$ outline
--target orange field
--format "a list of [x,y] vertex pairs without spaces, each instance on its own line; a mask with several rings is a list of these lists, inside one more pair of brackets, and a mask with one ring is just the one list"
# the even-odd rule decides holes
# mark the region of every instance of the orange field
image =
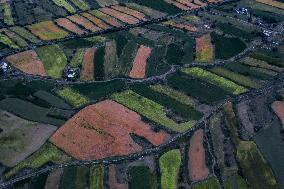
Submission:
[[91,80],[93,79],[94,73],[94,56],[96,49],[97,48],[87,48],[85,51],[85,52],[82,64],[82,68],[80,74],[80,80],[86,81]]
[[128,188],[127,184],[119,183],[118,183],[116,175],[116,172],[115,165],[110,165],[109,168],[109,183],[110,189],[126,189]]
[[17,54],[6,57],[6,60],[10,63],[15,67],[20,70],[26,73],[36,75],[46,76],[46,73],[43,64],[40,60],[35,51],[31,50],[27,51],[25,51]]
[[153,132],[150,126],[142,121],[140,115],[111,100],[106,100],[96,104],[88,106],[82,110],[69,120],[51,137],[50,141],[57,146],[75,158],[81,160],[94,160],[112,156],[125,155],[142,150],[141,146],[135,143],[130,136],[131,133],[144,137],[155,146],[162,144],[169,138],[169,135],[162,131],[158,132]]
[[165,25],[169,25],[176,28],[180,29],[184,30],[182,29],[192,32],[197,32],[198,30],[196,27],[190,24],[188,24],[178,23],[171,20],[171,21],[164,22]]
[[169,4],[171,4],[182,10],[190,10],[190,7],[186,6],[186,5],[174,0],[163,0]]
[[284,106],[283,102],[279,101],[274,101],[276,102],[273,102],[271,106],[273,110],[276,114],[280,120],[283,128],[284,130]]
[[214,57],[214,48],[211,42],[211,37],[209,33],[198,38],[196,38],[196,60],[200,62],[209,62],[213,61]]
[[94,16],[90,14],[85,12],[86,13],[83,13],[81,14],[92,22],[99,27],[103,29],[107,29],[111,27],[105,23],[101,20]]
[[111,16],[112,16],[125,23],[132,24],[140,23],[138,19],[126,14],[120,12],[110,8],[105,7],[105,8],[98,9],[102,12]]
[[147,60],[150,56],[152,49],[143,45],[141,45],[138,50],[135,58],[133,63],[132,70],[130,72],[129,76],[132,78],[144,78],[145,76],[147,61]]
[[85,18],[79,15],[71,15],[73,16],[68,16],[67,18],[76,23],[82,26],[86,29],[92,32],[96,32],[100,30],[100,28],[94,25],[92,22]]
[[54,21],[60,26],[66,29],[67,30],[77,34],[81,35],[87,32],[85,31],[80,28],[75,24],[69,20],[65,18],[60,18]]
[[205,152],[203,144],[203,136],[204,134],[202,129],[200,129],[195,132],[190,141],[189,156],[189,160],[188,167],[190,178],[194,181],[202,180],[208,177],[209,173],[209,170],[206,165],[205,160]]
[[139,20],[146,21],[147,19],[146,20],[146,15],[145,15],[142,13],[138,11],[131,9],[127,7],[116,5],[114,6],[113,6],[110,8],[117,10],[126,14],[130,14],[130,15],[135,17],[139,19]]

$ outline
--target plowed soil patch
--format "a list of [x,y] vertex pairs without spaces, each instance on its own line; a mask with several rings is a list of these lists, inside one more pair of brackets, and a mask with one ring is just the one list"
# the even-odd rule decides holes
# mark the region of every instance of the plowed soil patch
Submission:
[[84,17],[83,17],[79,15],[71,15],[73,16],[68,16],[68,20],[69,19],[74,22],[82,26],[88,30],[92,32],[96,32],[102,29],[100,29],[100,28],[96,26],[90,21]]
[[279,101],[275,101],[271,106],[273,110],[276,114],[280,120],[283,128],[284,130],[284,106],[283,102]]
[[145,76],[146,67],[147,63],[147,60],[150,56],[152,49],[148,47],[141,45],[138,50],[135,58],[133,64],[132,69],[129,76],[132,78],[144,78]]
[[26,51],[13,55],[7,57],[6,60],[10,63],[15,67],[20,70],[26,73],[36,75],[46,76],[46,73],[43,64],[40,60],[35,51],[31,50],[27,51]]
[[130,14],[131,16],[135,16],[134,17],[139,19],[140,20],[145,21],[147,20],[145,15],[142,13],[138,11],[131,9],[127,7],[116,5],[114,6],[113,6],[110,8],[117,10],[126,14]]
[[87,32],[85,32],[85,31],[81,29],[75,24],[69,20],[65,18],[61,18],[54,21],[60,26],[74,33],[81,35]]
[[208,177],[209,173],[209,170],[206,165],[205,160],[205,151],[203,145],[203,130],[199,129],[201,130],[196,131],[192,137],[190,141],[189,156],[188,171],[189,169],[190,178],[194,181],[202,180]]
[[80,79],[84,81],[92,80],[94,75],[94,56],[96,49],[97,48],[88,48],[85,50],[84,59],[83,57],[82,67],[80,75]]
[[60,128],[51,138],[51,142],[75,158],[81,160],[91,160],[100,159],[111,156],[124,155],[137,152],[143,149],[130,138],[130,133],[145,137],[149,141],[156,146],[161,144],[166,141],[169,137],[164,131],[157,132],[153,132],[148,124],[144,123],[141,119],[140,115],[111,100],[106,100],[93,105],[91,105],[85,108],[78,113]]
[[139,23],[139,20],[138,19],[126,14],[120,12],[116,10],[109,8],[100,8],[102,9],[98,9],[102,12],[111,16],[112,16],[125,23],[131,24],[135,24]]

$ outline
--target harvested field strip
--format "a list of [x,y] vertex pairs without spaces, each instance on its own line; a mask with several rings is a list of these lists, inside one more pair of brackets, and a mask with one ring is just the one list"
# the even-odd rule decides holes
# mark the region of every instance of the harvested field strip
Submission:
[[232,93],[232,94],[237,95],[241,94],[247,91],[247,89],[246,88],[236,84],[236,83],[233,82],[215,74],[209,72],[200,68],[185,68],[187,69],[182,69],[182,73],[183,72],[192,76],[203,80],[208,82],[219,86],[225,90]]
[[114,34],[109,34],[108,37],[114,40],[115,40],[116,43],[117,55],[119,58],[124,50],[125,45],[128,43],[128,39],[125,35],[118,33],[112,33]]
[[193,3],[194,1],[191,2],[190,0],[174,0],[176,1],[184,5],[185,5],[191,9],[196,9],[200,7],[200,6]]
[[248,65],[260,68],[271,70],[276,72],[280,72],[284,71],[284,69],[273,65],[271,65],[264,61],[255,59],[250,57],[246,57],[240,61],[243,62],[241,63]]
[[27,121],[5,111],[0,110],[0,115],[1,135],[0,142],[0,162],[6,166],[10,167],[14,166],[25,159],[41,147],[50,136],[57,128],[57,127],[45,124],[36,123],[36,122]]
[[43,62],[45,70],[48,76],[52,77],[53,78],[60,78],[64,69],[66,64],[67,64],[67,59],[65,55],[63,50],[57,45],[49,45],[51,46],[46,46],[35,49],[41,61]]
[[118,4],[119,3],[115,0],[96,0],[98,4],[102,7],[104,7]]
[[266,54],[262,52],[254,51],[256,52],[253,52],[248,56],[257,60],[261,60],[267,62],[268,64],[280,67],[284,67],[284,63],[282,59],[280,58],[274,57],[270,55]]
[[69,33],[63,30],[58,27],[51,21],[46,21],[42,22],[27,26],[31,31],[34,34],[40,38],[40,39],[45,40],[51,40],[64,38],[68,36],[69,34]]
[[15,49],[19,48],[14,42],[9,39],[6,35],[0,34],[0,43],[1,43],[9,47],[10,48]]
[[62,7],[70,13],[75,13],[76,11],[74,7],[71,6],[73,5],[71,5],[65,0],[52,0],[56,5]]
[[255,0],[258,2],[266,4],[280,9],[284,9],[284,3],[280,1],[272,0]]
[[84,30],[80,28],[75,24],[69,20],[65,18],[60,18],[54,21],[60,26],[69,31],[79,35],[82,35],[86,33],[86,31],[84,31]]
[[[241,73],[239,74],[245,75],[259,79],[263,80],[267,80],[271,78],[271,76],[270,75],[265,73],[261,71],[260,70],[259,72],[257,67],[253,67],[238,63],[233,63],[235,64],[228,64],[224,66],[225,68],[230,70],[234,72]],[[274,72],[274,73],[278,74],[275,72]]]
[[36,36],[35,36],[27,30],[25,28],[17,26],[14,27],[8,28],[19,35],[24,38],[28,40],[33,43],[37,43],[41,41],[39,40],[38,40]]
[[199,29],[194,26],[189,24],[184,24],[175,22],[172,20],[164,22],[163,23],[164,25],[171,26],[175,28],[188,31],[193,32],[197,32],[198,30]]
[[109,184],[110,188],[108,189],[128,189],[128,188],[127,184],[118,182],[118,177],[117,175],[119,174],[118,170],[115,165],[115,164],[111,165],[109,167],[109,173],[108,171],[109,179]]
[[206,165],[205,148],[204,150],[203,142],[203,138],[204,134],[203,130],[200,129],[196,131],[190,140],[190,144],[188,156],[189,157],[189,161],[188,165],[189,175],[192,181],[197,181],[206,179],[209,175],[209,170]]
[[258,88],[260,87],[258,83],[255,82],[255,81],[248,77],[231,71],[221,67],[216,67],[211,69],[210,70],[210,71],[218,75],[233,81],[244,86],[252,88]]
[[117,68],[119,67],[119,63],[117,55],[117,49],[116,42],[114,41],[108,41],[110,42],[106,42],[105,46],[104,63],[104,70],[105,78],[110,79],[118,75],[119,75],[118,69]]
[[92,22],[97,26],[100,28],[106,30],[104,29],[109,29],[110,27],[110,26],[101,20],[94,16],[86,12],[81,14]]
[[136,93],[132,91],[128,90],[121,93],[114,94],[112,95],[112,99],[113,99],[119,103],[135,111],[149,119],[169,129],[177,132],[181,132],[185,131],[190,128],[195,124],[195,121],[191,121],[184,123],[178,124],[166,116],[165,108],[159,104],[153,101],[141,96]]
[[275,101],[271,106],[273,110],[280,120],[283,128],[284,130],[284,106],[283,102],[279,101]]
[[152,49],[143,45],[141,45],[137,51],[136,57],[135,58],[133,62],[132,70],[130,72],[129,76],[132,78],[144,78],[145,76],[147,61],[150,56]]
[[116,27],[121,27],[124,25],[121,22],[114,18],[108,15],[97,10],[91,10],[93,11],[89,11],[89,13],[97,17],[105,22],[110,25]]
[[102,12],[109,15],[114,17],[123,22],[129,24],[135,24],[139,23],[139,20],[136,18],[126,14],[120,12],[110,8],[100,8],[102,9],[98,9]]
[[164,0],[165,2],[171,5],[173,5],[178,8],[182,10],[190,10],[190,7],[187,6],[174,0]]
[[217,86],[198,79],[195,79],[185,74],[179,74],[180,75],[176,74],[174,75],[169,78],[168,79],[168,83],[171,87],[179,90],[203,103],[211,104],[216,102],[222,100],[227,97],[230,93],[223,89]]
[[153,90],[149,87],[144,85],[138,85],[131,88],[138,94],[151,100],[161,105],[167,109],[172,111],[172,113],[186,120],[198,120],[202,117],[202,113],[201,113],[194,109],[194,107],[190,105],[186,105],[168,96],[161,93],[157,92]]
[[85,50],[84,58],[83,59],[82,64],[82,68],[80,74],[80,80],[85,81],[93,80],[94,74],[94,57],[96,49],[96,48],[92,47],[94,48],[89,48]]
[[49,124],[53,125],[58,126],[62,125],[65,121],[63,120],[54,118],[47,115],[49,110],[48,108],[44,108],[36,105],[30,102],[26,101],[16,98],[7,98],[1,101],[0,102],[0,108],[16,115],[25,119],[30,120],[36,122]]
[[124,13],[127,14],[128,14],[140,20],[145,21],[147,20],[146,16],[142,13],[136,10],[134,10],[130,8],[124,6],[114,5],[116,6],[112,6],[111,8]]
[[211,38],[210,34],[207,34],[199,38],[196,38],[196,60],[200,62],[212,62],[214,59],[214,48],[211,42]]
[[71,0],[71,2],[75,4],[80,10],[85,11],[91,8],[89,6],[84,0]]
[[136,42],[131,40],[132,41],[128,41],[128,42],[123,49],[123,51],[119,59],[121,66],[120,73],[123,75],[128,76],[131,70],[134,58],[135,58],[136,53],[139,46]]
[[217,177],[210,177],[212,178],[196,183],[195,182],[192,186],[192,189],[216,189],[220,188],[218,181],[216,178]]
[[144,138],[157,147],[159,145],[167,141],[169,137],[164,131],[156,132],[152,131],[150,126],[142,121],[140,115],[111,100],[106,100],[96,104],[88,106],[79,112],[58,130],[50,139],[54,144],[65,151],[73,157],[80,160],[94,160],[101,159],[112,156],[126,155],[140,151],[142,147],[135,143],[130,136],[131,133],[136,134]]
[[5,2],[7,3],[4,3],[0,5],[0,9],[3,14],[4,23],[10,26],[15,24],[14,23],[14,22],[12,14],[11,9],[9,2]]
[[2,32],[8,37],[17,45],[21,47],[25,47],[29,45],[28,44],[25,40],[26,39],[24,39],[17,34],[7,29],[2,29],[1,32]]
[[43,63],[40,60],[38,56],[35,51],[31,50],[27,51],[26,51],[19,53],[6,57],[6,60],[10,63],[15,67],[20,70],[26,73],[34,75],[39,75],[46,76],[46,74]]
[[168,14],[152,9],[149,7],[144,6],[134,3],[126,3],[127,7],[132,8],[130,9],[134,9],[140,12],[142,12],[146,15],[152,18],[160,18],[165,16]]
[[[251,188],[265,189],[269,188],[270,189],[275,189],[277,188],[277,184],[273,173],[269,165],[263,157],[259,151],[255,143],[254,142],[246,141],[241,141],[237,148],[237,158],[243,171],[244,175],[247,179],[249,184],[250,184]],[[258,173],[263,173],[261,174]]]
[[85,50],[84,48],[80,48],[78,49],[77,49],[71,61],[70,60],[70,65],[73,67],[77,67],[82,64],[84,57]]
[[58,163],[56,164],[62,163],[66,163],[71,160],[67,155],[60,151],[60,150],[50,143],[46,143],[36,152],[23,161],[18,164],[10,170],[5,174],[5,177],[8,178],[14,175],[19,171],[26,168],[30,168],[35,169],[40,167],[49,162]]
[[75,107],[78,108],[88,103],[89,101],[88,99],[76,91],[71,88],[67,87],[66,87],[62,89],[61,89],[58,91],[57,92],[58,95],[64,99],[70,104]]
[[186,105],[193,106],[195,104],[193,99],[190,97],[181,92],[174,89],[170,87],[165,85],[160,85],[160,84],[158,85],[151,85],[150,88],[157,92],[164,94]]
[[178,148],[167,152],[160,157],[159,162],[160,169],[161,173],[161,189],[170,189],[177,188],[177,179],[179,172],[179,171],[181,164],[181,154]]
[[165,12],[169,14],[175,14],[179,12],[181,12],[179,11],[181,10],[176,7],[170,4],[169,4],[163,0],[154,0],[156,1],[150,0],[139,0],[137,1],[136,2],[136,3],[144,6],[149,7],[156,10],[163,12]]
[[79,15],[71,15],[73,16],[68,16],[67,18],[72,21],[82,26],[86,29],[92,32],[96,32],[102,29],[100,29],[100,28],[96,26],[90,21],[84,17],[83,17]]
[[96,166],[92,166],[90,169],[89,183],[90,182],[89,188],[92,189],[103,189],[104,187],[104,167],[100,165]]

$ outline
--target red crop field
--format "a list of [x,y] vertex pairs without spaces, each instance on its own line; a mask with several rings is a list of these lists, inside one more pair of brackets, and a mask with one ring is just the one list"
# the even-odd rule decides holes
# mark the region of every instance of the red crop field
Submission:
[[146,21],[147,19],[146,20],[146,15],[144,15],[144,14],[140,12],[127,7],[116,5],[114,6],[113,6],[110,8],[117,10],[126,14],[130,14],[130,15],[135,17],[139,19],[139,20]]
[[92,80],[94,75],[94,56],[96,49],[97,48],[88,48],[85,50],[84,59],[83,57],[82,67],[80,75],[80,79],[84,81]]
[[189,160],[188,167],[190,178],[194,181],[202,180],[208,177],[209,173],[209,170],[206,165],[205,158],[205,152],[203,144],[203,136],[204,134],[202,129],[200,129],[195,132],[190,141],[189,156]]
[[89,13],[86,12],[81,14],[92,22],[99,27],[103,29],[109,29],[110,27],[109,25],[105,23],[100,19],[98,19],[98,18],[94,16]]
[[69,20],[65,18],[60,18],[54,21],[60,26],[66,29],[67,30],[77,34],[81,35],[87,32],[85,31],[80,28],[75,24]]
[[283,102],[279,101],[274,101],[276,102],[273,102],[271,106],[273,110],[280,120],[283,128],[284,130],[284,106]]
[[38,56],[35,51],[31,50],[27,51],[25,51],[17,54],[6,57],[6,60],[10,63],[15,67],[20,70],[26,73],[36,75],[46,76],[46,73],[43,64],[40,60]]
[[71,16],[66,17],[71,20],[73,22],[82,26],[86,29],[92,32],[96,32],[102,29],[96,26],[90,21],[84,17],[83,17],[79,15],[73,15]]
[[147,61],[147,60],[150,56],[152,49],[143,45],[141,45],[138,50],[135,58],[133,64],[132,69],[129,76],[132,78],[144,78],[145,76]]
[[102,12],[111,16],[112,16],[125,23],[131,24],[135,24],[139,23],[139,20],[136,18],[129,15],[125,14],[113,9],[109,8],[105,8],[107,7],[104,8],[98,9]]
[[131,139],[130,132],[144,137],[155,146],[157,146],[165,142],[169,137],[169,135],[162,131],[158,132],[153,132],[150,126],[142,121],[140,115],[111,100],[106,100],[86,107],[63,125],[51,138],[51,142],[75,158],[81,160],[91,160],[100,159],[112,156],[125,155],[139,151],[143,149]]

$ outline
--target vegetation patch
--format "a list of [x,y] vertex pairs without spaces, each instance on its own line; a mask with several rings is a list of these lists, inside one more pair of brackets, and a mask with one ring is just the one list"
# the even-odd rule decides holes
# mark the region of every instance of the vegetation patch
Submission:
[[196,183],[195,182],[192,186],[192,189],[216,189],[220,188],[218,181],[216,178],[217,177],[210,177],[212,178]]
[[19,48],[14,42],[9,39],[6,35],[0,34],[0,43],[2,43],[10,48],[15,49]]
[[144,166],[135,166],[131,167],[128,173],[130,179],[129,184],[129,188],[132,189],[146,189],[144,188],[151,189],[155,189],[157,186],[156,179],[156,175],[153,174],[149,168],[150,167]]
[[77,108],[82,106],[88,103],[89,101],[88,99],[76,91],[71,88],[67,87],[64,87],[64,88],[57,91],[57,94],[64,99],[73,106]]
[[89,188],[92,189],[103,189],[104,187],[104,170],[103,166],[99,165],[97,166],[92,166],[90,169],[90,174],[89,179],[90,183]]
[[70,13],[75,13],[76,11],[74,7],[67,2],[69,1],[63,0],[52,0],[56,5],[62,7]]
[[196,38],[196,61],[203,62],[212,62],[214,59],[214,48],[211,42],[211,38],[210,34],[207,34],[199,38]]
[[25,28],[17,26],[14,27],[8,28],[19,35],[24,38],[28,40],[33,43],[37,43],[41,41],[39,40],[38,40],[36,36],[35,36],[27,30]]

